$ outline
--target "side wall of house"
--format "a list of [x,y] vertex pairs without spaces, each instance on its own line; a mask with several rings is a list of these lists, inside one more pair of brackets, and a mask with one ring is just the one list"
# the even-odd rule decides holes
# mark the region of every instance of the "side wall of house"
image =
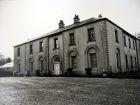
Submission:
[[137,58],[138,61],[138,66],[140,71],[140,40],[137,39],[136,41],[137,47],[137,52],[138,60]]
[[[136,49],[133,48],[133,41],[134,41],[136,40],[132,37],[129,36],[131,35],[128,35],[122,31],[123,30],[119,28],[113,24],[107,21],[107,27],[108,43],[108,49],[109,59],[109,63],[110,69],[114,72],[126,71],[126,64],[125,55],[127,55],[129,68],[131,68],[130,65],[130,56],[132,56],[133,64],[134,65],[135,65],[134,62],[135,64],[135,59],[133,58],[137,57],[136,54]],[[120,54],[121,70],[118,70],[117,67],[117,62],[116,53],[118,48],[120,52]],[[115,34],[115,30],[117,31],[118,35],[118,44],[116,41]],[[127,37],[126,38],[126,46],[124,46],[124,38],[123,36]],[[129,43],[128,39],[130,39],[131,44],[131,48],[129,48]]]

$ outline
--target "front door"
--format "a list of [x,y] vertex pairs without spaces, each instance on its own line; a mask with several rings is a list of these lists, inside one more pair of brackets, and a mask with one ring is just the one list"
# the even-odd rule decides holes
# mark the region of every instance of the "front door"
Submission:
[[60,75],[60,63],[59,62],[55,62],[54,65],[54,74],[56,75]]

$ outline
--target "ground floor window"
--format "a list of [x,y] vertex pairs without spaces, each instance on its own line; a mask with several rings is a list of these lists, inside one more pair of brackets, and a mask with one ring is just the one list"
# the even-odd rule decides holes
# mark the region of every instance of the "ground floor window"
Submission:
[[135,56],[135,68],[137,68],[137,60]]
[[88,67],[93,69],[96,68],[97,68],[97,57],[96,50],[94,48],[90,48],[87,53],[88,59]]
[[42,59],[40,62],[40,70],[43,71],[44,69],[44,61]]
[[117,65],[117,69],[121,69],[121,61],[120,54],[120,50],[118,48],[116,54],[116,58],[117,62],[116,60]]
[[77,65],[76,62],[76,56],[71,56],[71,66],[74,70],[75,69]]
[[33,62],[30,62],[30,72],[33,72]]
[[70,64],[70,68],[76,69],[77,67],[77,58],[76,53],[77,52],[74,51],[70,52],[69,56]]
[[126,67],[127,69],[128,67],[128,59],[127,55],[125,55]]
[[90,53],[90,67],[93,68],[97,67],[97,60],[96,53]]
[[133,61],[132,56],[130,56],[131,68],[133,68]]
[[22,71],[21,70],[21,67],[19,66],[21,66],[19,62],[18,64],[18,72]]

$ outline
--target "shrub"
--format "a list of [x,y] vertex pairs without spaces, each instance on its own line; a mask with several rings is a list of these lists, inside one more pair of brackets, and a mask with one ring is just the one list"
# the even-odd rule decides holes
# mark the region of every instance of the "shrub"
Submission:
[[39,76],[40,76],[40,70],[36,70],[36,75]]
[[73,68],[68,68],[67,71],[67,75],[69,76],[73,76]]
[[92,76],[92,71],[91,73],[92,69],[90,68],[85,68],[86,74],[86,76]]

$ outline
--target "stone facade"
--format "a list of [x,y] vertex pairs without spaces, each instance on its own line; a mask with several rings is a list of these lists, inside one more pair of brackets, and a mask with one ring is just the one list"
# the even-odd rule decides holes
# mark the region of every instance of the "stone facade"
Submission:
[[[75,74],[81,75],[85,75],[86,73],[85,69],[91,68],[93,74],[101,74],[106,71],[119,72],[125,72],[128,70],[138,70],[140,66],[140,42],[137,38],[133,36],[123,29],[108,19],[100,17],[96,19],[95,18],[91,18],[87,20],[81,21],[80,20],[78,15],[75,15],[73,25],[65,26],[63,21],[61,20],[59,24],[59,29],[46,34],[40,37],[26,42],[18,45],[14,46],[14,67],[16,71],[20,74],[24,74],[24,75],[28,73],[32,75],[36,75],[37,71],[40,73],[48,75],[62,75],[68,72],[68,69],[72,69]],[[125,40],[125,45],[124,43]],[[131,47],[130,45],[131,42]]]

